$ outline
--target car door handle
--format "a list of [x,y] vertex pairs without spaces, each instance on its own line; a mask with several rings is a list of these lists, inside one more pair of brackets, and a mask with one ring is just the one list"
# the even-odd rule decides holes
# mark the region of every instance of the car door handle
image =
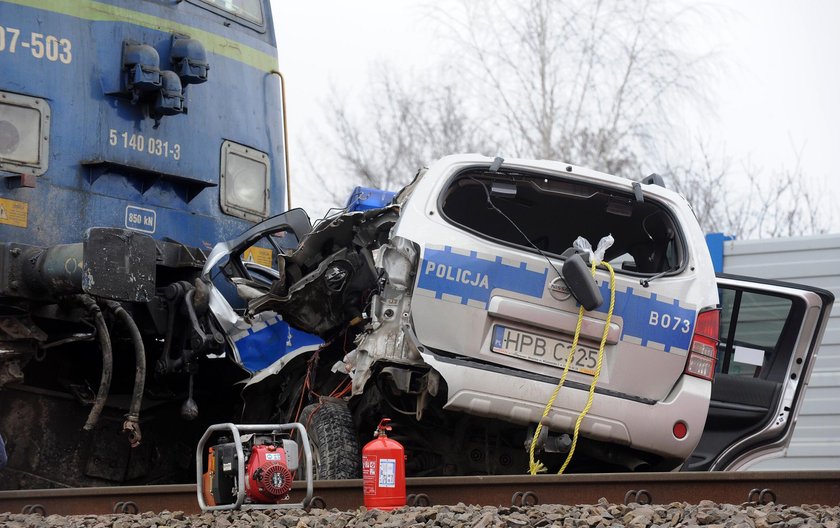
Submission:
[[[489,302],[488,314],[496,318],[505,319],[535,326],[556,332],[563,332],[573,337],[577,323],[578,314],[538,305],[527,302],[494,295]],[[584,314],[581,328],[581,337],[599,342],[603,334],[605,321]],[[606,344],[612,345],[617,343],[620,335],[620,326],[614,322],[611,322],[607,337]]]

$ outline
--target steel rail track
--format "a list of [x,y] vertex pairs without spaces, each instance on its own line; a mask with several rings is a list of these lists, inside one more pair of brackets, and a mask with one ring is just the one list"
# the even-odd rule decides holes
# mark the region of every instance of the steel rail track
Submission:
[[[417,505],[454,504],[458,503],[499,506],[543,503],[576,504],[595,504],[602,496],[612,503],[633,502],[663,504],[683,501],[695,504],[704,499],[720,503],[773,502],[791,505],[811,504],[840,505],[840,471],[806,471],[798,472],[636,473],[632,474],[540,475],[411,478],[407,480],[407,491],[410,501]],[[174,511],[182,511],[188,514],[199,513],[195,484],[172,485],[5,491],[0,492],[0,512],[72,515]],[[350,510],[363,505],[362,480],[315,481],[315,494],[322,502],[315,502],[314,506]],[[291,502],[302,500],[304,482],[296,482],[291,494]]]

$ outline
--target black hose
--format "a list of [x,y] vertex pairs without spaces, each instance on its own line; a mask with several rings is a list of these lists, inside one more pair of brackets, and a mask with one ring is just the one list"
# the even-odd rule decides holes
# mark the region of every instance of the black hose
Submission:
[[139,329],[129,313],[118,303],[114,301],[105,301],[108,308],[112,310],[115,315],[121,319],[128,329],[135,351],[135,378],[129,410],[123,425],[123,432],[128,434],[130,445],[134,447],[139,446],[141,439],[141,434],[139,424],[139,415],[143,397],[146,372],[146,361],[144,345]]
[[93,299],[89,296],[85,295],[80,297],[82,303],[94,318],[94,323],[96,328],[102,355],[102,369],[100,383],[94,403],[83,428],[85,430],[90,430],[95,427],[106,402],[110,387],[113,369],[113,364],[112,347],[109,333],[103,316],[99,307]]

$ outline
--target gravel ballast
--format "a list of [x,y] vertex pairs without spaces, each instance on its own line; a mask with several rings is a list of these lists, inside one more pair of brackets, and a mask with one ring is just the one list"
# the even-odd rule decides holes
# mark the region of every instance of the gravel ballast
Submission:
[[394,528],[402,527],[491,528],[558,527],[573,528],[642,527],[675,527],[706,526],[712,528],[800,528],[813,527],[840,528],[840,506],[803,505],[799,506],[742,504],[736,505],[702,501],[698,504],[674,503],[664,505],[612,504],[601,498],[598,504],[572,506],[545,504],[528,507],[498,507],[465,505],[418,507],[407,507],[389,512],[361,508],[349,511],[314,509],[309,512],[297,509],[266,511],[230,511],[188,515],[181,512],[75,516],[49,516],[0,513],[0,526],[12,528],[166,528],[194,527],[219,528],[284,528],[371,527]]

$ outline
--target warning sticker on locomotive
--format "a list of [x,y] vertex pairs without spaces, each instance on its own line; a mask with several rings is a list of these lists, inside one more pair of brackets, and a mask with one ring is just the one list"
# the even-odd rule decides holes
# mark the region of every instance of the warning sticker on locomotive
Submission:
[[267,267],[272,267],[273,255],[272,250],[256,246],[251,246],[242,253],[243,260],[247,262],[252,262]]
[[0,224],[5,224],[25,228],[28,224],[28,204],[24,202],[0,198]]
[[379,464],[379,487],[392,488],[396,487],[396,459],[380,459]]

